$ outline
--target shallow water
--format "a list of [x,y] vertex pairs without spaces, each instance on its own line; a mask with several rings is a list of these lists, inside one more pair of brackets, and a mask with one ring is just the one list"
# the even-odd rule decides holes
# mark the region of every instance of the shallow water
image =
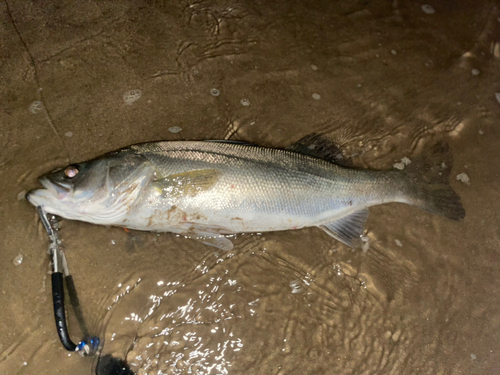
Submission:
[[[68,354],[60,345],[53,322],[46,235],[32,206],[22,196],[42,173],[134,143],[153,140],[212,139],[245,140],[265,146],[283,147],[314,131],[332,137],[356,167],[390,169],[404,157],[414,160],[442,140],[450,146],[445,158],[454,157],[450,183],[461,196],[468,216],[457,223],[397,203],[372,208],[367,227],[368,247],[353,251],[317,229],[237,236],[234,251],[225,252],[170,234],[140,233],[63,220],[60,232],[90,330],[105,339],[103,353],[125,358],[137,374],[500,374],[500,246],[499,215],[500,15],[494,1],[415,2],[355,1],[183,1],[173,4],[161,1],[143,1],[133,5],[110,2],[26,2],[9,0],[1,4],[0,132],[1,264],[0,374],[91,374],[96,360]],[[70,317],[72,338],[80,336],[75,319]]]

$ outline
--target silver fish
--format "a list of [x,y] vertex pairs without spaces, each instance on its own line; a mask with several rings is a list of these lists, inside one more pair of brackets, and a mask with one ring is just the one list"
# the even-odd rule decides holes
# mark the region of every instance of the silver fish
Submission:
[[42,177],[40,181],[44,188],[30,191],[26,197],[34,206],[42,206],[46,212],[70,219],[105,225],[111,225],[145,231],[155,231],[179,233],[225,250],[232,249],[233,243],[223,235],[230,234],[287,230],[317,226],[336,239],[352,247],[359,246],[370,206],[393,202],[400,202],[416,206],[424,210],[456,220],[466,216],[459,197],[447,183],[430,183],[417,180],[412,176],[400,171],[375,171],[349,169],[332,162],[298,152],[309,148],[297,148],[293,151],[260,147],[248,144],[219,141],[180,141],[176,142],[158,142],[133,145],[87,162],[75,164]]

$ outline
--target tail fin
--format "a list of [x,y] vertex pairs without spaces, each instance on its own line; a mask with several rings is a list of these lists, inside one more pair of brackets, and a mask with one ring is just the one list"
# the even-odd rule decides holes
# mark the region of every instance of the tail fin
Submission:
[[461,203],[459,195],[453,190],[449,184],[445,184],[439,183],[435,184],[429,183],[417,183],[418,187],[417,186],[418,192],[414,204],[420,208],[431,213],[443,216],[453,220],[459,220],[465,217],[465,211]]
[[452,165],[452,158],[447,146],[441,142],[433,146],[429,155],[421,157],[412,161],[405,172],[410,180],[412,201],[411,203],[422,209],[431,213],[440,215],[453,220],[459,220],[465,217],[465,211],[463,207],[459,196],[452,188],[449,183],[449,177]]

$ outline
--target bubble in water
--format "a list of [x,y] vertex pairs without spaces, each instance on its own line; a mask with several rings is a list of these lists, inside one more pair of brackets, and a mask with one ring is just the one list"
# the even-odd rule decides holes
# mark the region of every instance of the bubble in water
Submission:
[[220,95],[220,91],[218,89],[214,88],[213,87],[210,91],[210,94],[215,97],[219,96]]
[[474,76],[476,76],[480,74],[480,71],[478,69],[474,68],[471,70],[471,74]]
[[316,100],[320,100],[321,99],[321,95],[316,93],[313,93],[312,96],[312,98]]
[[496,42],[494,45],[493,50],[493,55],[498,59],[500,59],[500,42]]
[[292,289],[292,293],[294,294],[298,293],[303,292],[303,289],[299,280],[294,280],[290,282],[289,285]]
[[361,239],[363,243],[362,248],[362,253],[365,254],[366,254],[370,247],[369,238],[368,236],[361,236]]
[[400,338],[401,334],[401,330],[399,329],[397,330],[393,333],[391,337],[394,342],[398,342]]
[[393,167],[397,169],[402,170],[408,165],[412,162],[411,161],[409,158],[405,157],[403,157],[400,162],[393,164]]
[[65,133],[65,136],[68,137],[72,137],[73,135],[74,134],[70,131],[69,131]]
[[167,130],[170,130],[168,131],[175,134],[181,132],[182,130],[182,128],[178,126],[173,126],[175,127],[171,127]]
[[250,101],[247,99],[241,99],[241,101],[240,101],[243,106],[248,106],[250,105]]
[[15,266],[20,266],[22,263],[24,258],[22,254],[17,255],[14,259],[13,262]]
[[412,162],[411,161],[408,157],[403,157],[401,160],[402,163],[406,165],[408,165]]
[[466,184],[466,185],[470,185],[470,180],[469,176],[465,173],[461,173],[456,176],[456,178],[457,180],[462,182]]
[[311,64],[311,69],[315,71],[319,70],[318,69],[318,66],[314,65],[316,64]]
[[134,89],[126,91],[123,95],[123,99],[126,105],[131,105],[135,102],[140,99],[142,95],[142,91],[139,89]]
[[396,55],[397,55],[397,51],[395,50],[391,50],[391,54]]
[[43,105],[41,101],[33,101],[29,106],[28,108],[31,113],[35,114],[39,112],[43,109]]
[[393,167],[396,169],[403,170],[405,166],[405,164],[401,162],[400,162],[393,164]]
[[26,192],[27,194],[26,190],[24,190],[20,191],[17,195],[17,199],[18,201],[25,200],[26,198]]
[[432,6],[428,4],[425,4],[421,6],[421,9],[424,13],[429,14],[434,14],[435,12],[435,8]]

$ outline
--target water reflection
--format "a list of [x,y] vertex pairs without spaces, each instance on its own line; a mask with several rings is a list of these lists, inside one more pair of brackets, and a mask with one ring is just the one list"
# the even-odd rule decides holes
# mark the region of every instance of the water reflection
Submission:
[[[204,374],[228,374],[236,353],[244,350],[244,341],[233,330],[236,320],[254,316],[255,312],[253,308],[258,302],[257,298],[242,305],[245,298],[238,295],[243,291],[237,280],[222,263],[233,258],[234,253],[227,253],[221,256],[209,253],[208,258],[193,267],[193,273],[188,280],[169,280],[169,275],[164,275],[159,279],[157,274],[146,272],[139,278],[119,283],[112,305],[108,307],[111,313],[107,317],[106,334],[112,344],[106,345],[106,350],[112,353],[115,348],[122,348],[129,341],[133,342],[125,354],[131,369],[140,374],[179,374],[183,373]],[[120,332],[119,336],[115,330]]]

